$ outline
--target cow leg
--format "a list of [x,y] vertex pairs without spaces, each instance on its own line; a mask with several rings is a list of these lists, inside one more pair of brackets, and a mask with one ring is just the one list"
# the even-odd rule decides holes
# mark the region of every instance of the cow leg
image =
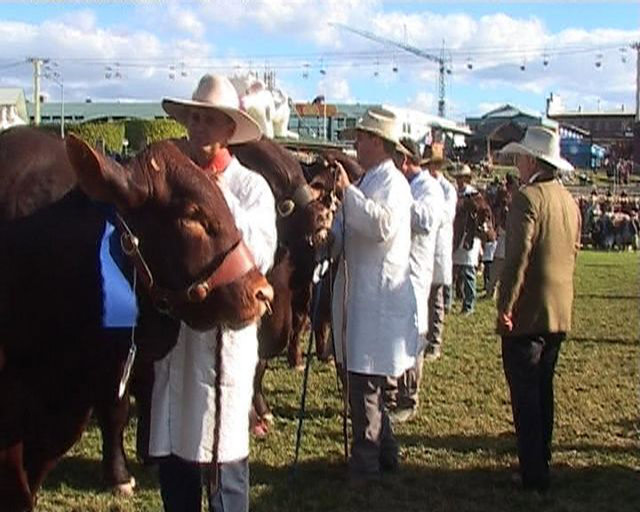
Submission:
[[[30,489],[33,496],[34,504],[37,499],[37,493],[49,472],[54,468],[59,460],[73,445],[79,441],[88,423],[91,411],[90,406],[80,403],[68,408],[60,407],[55,413],[41,414],[44,409],[40,410],[33,418],[29,418],[28,433],[25,437],[24,446],[24,466],[26,470]],[[51,404],[44,404],[45,408]]]
[[292,324],[291,333],[288,346],[288,357],[289,365],[297,370],[302,371],[304,367],[302,352],[299,341],[302,332],[307,322],[309,315],[309,309],[311,297],[310,287],[305,287],[294,292],[292,300]]
[[0,451],[0,502],[2,510],[8,512],[22,512],[30,510],[34,507],[34,502],[27,476],[23,462],[23,443],[19,442]]
[[329,326],[328,322],[318,322],[318,325],[314,327],[314,331],[316,347],[316,352],[318,360],[326,363],[331,361],[333,358],[332,347],[329,341]]
[[136,443],[136,454],[139,461],[146,465],[152,464],[149,455],[150,422],[151,414],[151,402],[153,389],[154,375],[154,369],[153,362],[139,359],[134,367],[134,371],[132,379],[131,388],[132,393],[135,399],[137,418]]
[[0,372],[0,509],[15,512],[29,510],[33,507],[33,498],[24,464],[23,423],[25,400],[24,390],[14,368],[6,362],[4,347],[2,350],[2,368]]
[[94,411],[102,436],[102,466],[103,478],[107,486],[111,487],[114,493],[126,496],[132,496],[135,488],[135,480],[130,474],[127,467],[123,436],[128,421],[129,407],[129,394],[125,393],[121,400],[99,400],[94,407]]
[[304,370],[304,365],[302,353],[302,349],[300,345],[300,336],[306,324],[306,314],[298,312],[294,312],[293,317],[291,337],[290,338],[288,347],[289,365],[299,371]]
[[127,425],[130,405],[128,391],[120,400],[117,395],[118,386],[122,375],[130,344],[130,330],[125,328],[114,328],[101,331],[102,338],[100,345],[103,356],[102,363],[98,363],[99,375],[93,379],[96,387],[93,408],[102,436],[102,469],[105,485],[111,488],[114,493],[126,496],[132,496],[135,485],[135,480],[128,471],[123,438],[125,429]]
[[267,369],[268,360],[260,358],[257,364],[253,382],[253,407],[258,419],[259,420],[263,420],[269,423],[273,423],[273,416],[264,396],[263,387],[263,379]]

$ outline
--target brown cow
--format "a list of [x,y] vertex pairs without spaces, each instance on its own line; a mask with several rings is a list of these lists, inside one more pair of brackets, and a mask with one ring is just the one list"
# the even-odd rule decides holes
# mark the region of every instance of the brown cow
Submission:
[[[259,361],[254,381],[254,409],[260,420],[270,420],[271,416],[262,389],[262,382],[267,366],[267,360],[279,354],[285,347],[289,346],[289,361],[292,366],[300,366],[302,356],[291,347],[297,348],[299,338],[308,317],[311,298],[311,281],[316,262],[316,253],[326,241],[326,236],[332,221],[331,210],[320,195],[319,191],[308,186],[301,165],[293,154],[272,140],[263,137],[260,141],[234,146],[231,151],[245,166],[259,173],[267,180],[275,197],[278,213],[277,223],[279,247],[275,259],[274,266],[267,276],[275,291],[272,314],[264,318],[259,329]],[[263,422],[262,428],[267,429]]]
[[[0,510],[11,512],[33,509],[36,495],[45,477],[58,460],[79,438],[85,427],[92,406],[103,393],[105,375],[117,374],[122,358],[114,356],[113,336],[102,326],[103,286],[97,255],[108,214],[95,201],[112,205],[122,218],[123,242],[138,270],[138,279],[148,298],[140,306],[143,317],[152,302],[199,330],[221,323],[237,327],[256,320],[267,308],[273,291],[251,261],[234,256],[241,253],[241,236],[219,188],[169,140],[149,146],[125,168],[104,158],[74,136],[67,139],[65,147],[61,140],[30,128],[17,128],[0,134],[2,173],[0,197],[7,213],[0,227]],[[159,358],[171,348],[171,336],[143,336],[138,339],[140,357]],[[76,176],[79,187],[69,190],[75,181],[68,176]]]
[[[330,204],[332,209],[335,209],[337,200],[342,198],[335,197],[335,191],[336,161],[344,167],[352,183],[358,183],[365,171],[355,159],[338,150],[325,150],[317,155],[316,159],[311,163],[303,166],[305,175],[311,187],[318,191],[325,204]],[[319,289],[318,303],[313,313],[312,324],[316,346],[316,356],[323,361],[328,361],[332,355],[332,348],[330,344],[331,302],[333,279],[337,270],[337,264],[334,262],[326,274]],[[291,359],[302,360],[300,347],[297,342],[296,345],[290,344],[289,351],[294,355]]]
[[480,192],[476,192],[459,197],[454,222],[453,248],[462,247],[468,250],[472,247],[474,238],[479,238],[483,242],[487,240],[495,240],[496,237],[493,222],[492,210],[488,202]]

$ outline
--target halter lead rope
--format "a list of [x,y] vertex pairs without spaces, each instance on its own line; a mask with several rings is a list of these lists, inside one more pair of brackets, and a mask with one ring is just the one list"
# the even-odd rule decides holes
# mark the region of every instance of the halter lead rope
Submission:
[[[122,399],[125,393],[127,386],[135,360],[137,350],[137,346],[135,342],[135,333],[137,321],[131,326],[130,345],[129,350],[123,371],[123,373],[119,383],[118,394],[118,400]],[[133,273],[133,283],[132,287],[134,295],[136,294],[137,280],[137,272],[134,266]]]

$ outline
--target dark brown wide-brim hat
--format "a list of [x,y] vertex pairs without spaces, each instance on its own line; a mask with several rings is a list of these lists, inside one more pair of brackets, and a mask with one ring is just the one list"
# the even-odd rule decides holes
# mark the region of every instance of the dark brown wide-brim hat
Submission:
[[418,164],[421,162],[421,155],[419,146],[417,142],[410,138],[406,137],[402,137],[399,142],[399,151]]
[[166,98],[162,100],[162,107],[167,114],[180,123],[186,126],[189,116],[194,109],[210,109],[219,111],[225,114],[235,122],[234,132],[227,144],[239,144],[259,139],[262,134],[260,127],[249,115],[240,109],[240,102],[235,88],[227,77],[215,74],[205,74],[200,80],[190,100],[173,98]]

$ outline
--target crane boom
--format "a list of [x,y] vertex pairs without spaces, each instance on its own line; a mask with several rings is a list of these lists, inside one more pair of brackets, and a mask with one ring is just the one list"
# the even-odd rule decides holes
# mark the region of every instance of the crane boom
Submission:
[[386,38],[365,30],[355,28],[339,23],[328,23],[332,26],[343,29],[379,43],[394,46],[414,55],[427,59],[438,64],[439,77],[438,84],[438,116],[445,117],[445,96],[446,90],[445,83],[446,69],[444,53],[439,56],[429,53],[410,45]]

